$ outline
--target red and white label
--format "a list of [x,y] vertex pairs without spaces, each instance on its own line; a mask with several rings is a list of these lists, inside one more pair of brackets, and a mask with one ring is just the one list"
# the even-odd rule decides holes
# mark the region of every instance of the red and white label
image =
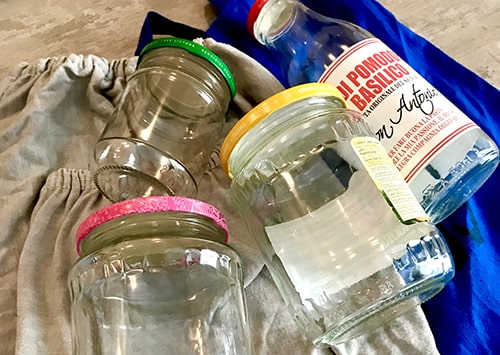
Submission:
[[318,81],[335,85],[343,95],[350,109],[360,111],[371,127],[376,136],[382,143],[396,166],[403,176],[406,182],[410,182],[429,162],[443,148],[455,139],[476,126],[472,121],[380,40],[371,38],[361,41],[350,48],[340,56],[328,67]]

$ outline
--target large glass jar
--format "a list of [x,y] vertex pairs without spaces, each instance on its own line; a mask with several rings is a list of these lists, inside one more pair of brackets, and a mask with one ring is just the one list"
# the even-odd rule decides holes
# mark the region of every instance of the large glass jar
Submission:
[[156,196],[119,202],[97,211],[84,220],[78,229],[77,248],[81,257],[74,265],[69,274],[69,285],[71,301],[73,354],[221,354],[230,355],[251,354],[251,344],[242,279],[241,261],[236,252],[224,243],[228,236],[226,222],[223,215],[214,207],[198,200],[169,196]]
[[325,84],[307,84],[290,88],[263,102],[241,119],[229,133],[221,149],[221,162],[232,179],[231,190],[232,203],[254,235],[266,259],[267,265],[280,292],[297,322],[317,346],[326,346],[340,343],[377,327],[407,310],[420,304],[439,292],[454,275],[454,264],[446,243],[438,229],[433,225],[383,148],[358,112],[343,108],[341,99],[323,94]]
[[94,182],[107,198],[114,202],[137,197],[156,195],[179,195],[194,198],[197,194],[197,185],[208,165],[210,155],[220,139],[228,106],[236,92],[234,79],[226,64],[212,52],[199,44],[181,38],[161,38],[153,41],[144,48],[139,56],[137,70],[129,79],[112,116],[95,146],[91,163]]
[[497,168],[500,158],[497,145],[482,129],[385,44],[358,25],[335,18],[327,17],[313,11],[297,0],[257,0],[248,15],[248,28],[257,40],[272,50],[289,86],[315,81],[329,83],[337,87],[345,99],[349,108],[360,111],[376,136],[382,143],[398,169],[418,200],[434,223],[442,221],[459,207],[482,186]]

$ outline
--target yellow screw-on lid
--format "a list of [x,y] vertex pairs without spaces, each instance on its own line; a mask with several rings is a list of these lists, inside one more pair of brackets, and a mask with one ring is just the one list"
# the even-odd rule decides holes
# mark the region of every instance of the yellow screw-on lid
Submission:
[[232,151],[240,139],[250,130],[261,121],[267,117],[271,113],[292,103],[306,98],[318,96],[322,97],[333,96],[337,98],[346,107],[345,101],[339,90],[331,84],[323,83],[309,83],[295,86],[280,92],[268,98],[252,109],[237,122],[227,135],[222,145],[220,154],[221,164],[228,176],[232,178],[229,167],[228,162],[229,157]]

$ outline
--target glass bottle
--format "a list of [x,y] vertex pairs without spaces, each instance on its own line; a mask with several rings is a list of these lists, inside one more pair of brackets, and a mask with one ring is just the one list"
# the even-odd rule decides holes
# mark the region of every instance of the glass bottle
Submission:
[[379,139],[417,198],[435,224],[442,221],[468,199],[489,177],[497,167],[499,160],[498,147],[487,134],[388,47],[366,30],[352,23],[318,14],[296,0],[260,0],[255,2],[249,13],[248,22],[249,30],[259,42],[272,49],[280,61],[284,74],[290,86],[301,83],[318,81],[332,84],[342,92],[349,108],[360,111]]
[[300,327],[317,346],[329,346],[341,343],[375,328],[425,301],[440,291],[454,276],[454,264],[446,243],[436,226],[432,224],[385,150],[357,111],[345,109],[339,92],[327,91],[321,82],[295,86],[267,99],[244,116],[228,134],[221,148],[221,163],[232,180],[230,190],[232,203],[255,237],[278,289]]
[[226,244],[228,233],[225,218],[215,207],[197,200],[174,196],[154,196],[119,202],[97,211],[85,219],[78,229],[77,248],[80,258],[70,270],[68,278],[71,302],[73,354],[233,354],[251,354],[251,343],[242,278],[241,260],[235,251]]
[[210,155],[220,140],[229,104],[236,92],[234,78],[226,65],[213,52],[194,42],[179,38],[160,38],[149,43],[140,54],[136,71],[129,79],[112,116],[95,146],[91,163],[94,182],[103,194],[113,202],[139,197],[155,195],[179,195],[193,198],[197,195],[197,184],[207,169]]

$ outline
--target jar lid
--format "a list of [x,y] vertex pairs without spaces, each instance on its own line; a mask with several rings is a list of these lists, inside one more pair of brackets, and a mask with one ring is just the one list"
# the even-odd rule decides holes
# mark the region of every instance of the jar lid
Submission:
[[117,218],[129,215],[137,214],[161,212],[173,211],[180,212],[188,212],[206,217],[213,220],[218,226],[224,230],[226,242],[228,238],[228,229],[226,220],[222,213],[215,207],[202,201],[194,199],[176,196],[150,196],[121,201],[103,208],[93,213],[84,220],[80,225],[77,231],[77,250],[80,254],[80,246],[82,241],[90,234],[92,230],[100,225]]
[[337,88],[330,84],[324,83],[308,83],[295,86],[291,88],[282,91],[266,99],[256,106],[240,119],[233,127],[227,135],[222,145],[220,155],[221,165],[230,178],[232,178],[228,161],[232,151],[241,138],[250,130],[261,121],[266,118],[269,114],[294,102],[311,97],[334,97],[340,101],[343,107],[347,107],[343,96]]
[[169,37],[165,38],[161,38],[155,39],[146,45],[142,50],[139,55],[138,63],[140,63],[145,54],[153,50],[158,48],[171,47],[180,48],[185,50],[192,54],[202,58],[208,61],[218,69],[224,77],[228,85],[233,99],[236,94],[236,87],[234,78],[230,70],[224,62],[214,53],[205,47],[192,41],[181,38]]
[[268,1],[269,0],[256,0],[251,7],[248,14],[247,21],[247,29],[252,36],[255,36],[254,31],[254,24],[258,17],[261,11],[264,6]]

